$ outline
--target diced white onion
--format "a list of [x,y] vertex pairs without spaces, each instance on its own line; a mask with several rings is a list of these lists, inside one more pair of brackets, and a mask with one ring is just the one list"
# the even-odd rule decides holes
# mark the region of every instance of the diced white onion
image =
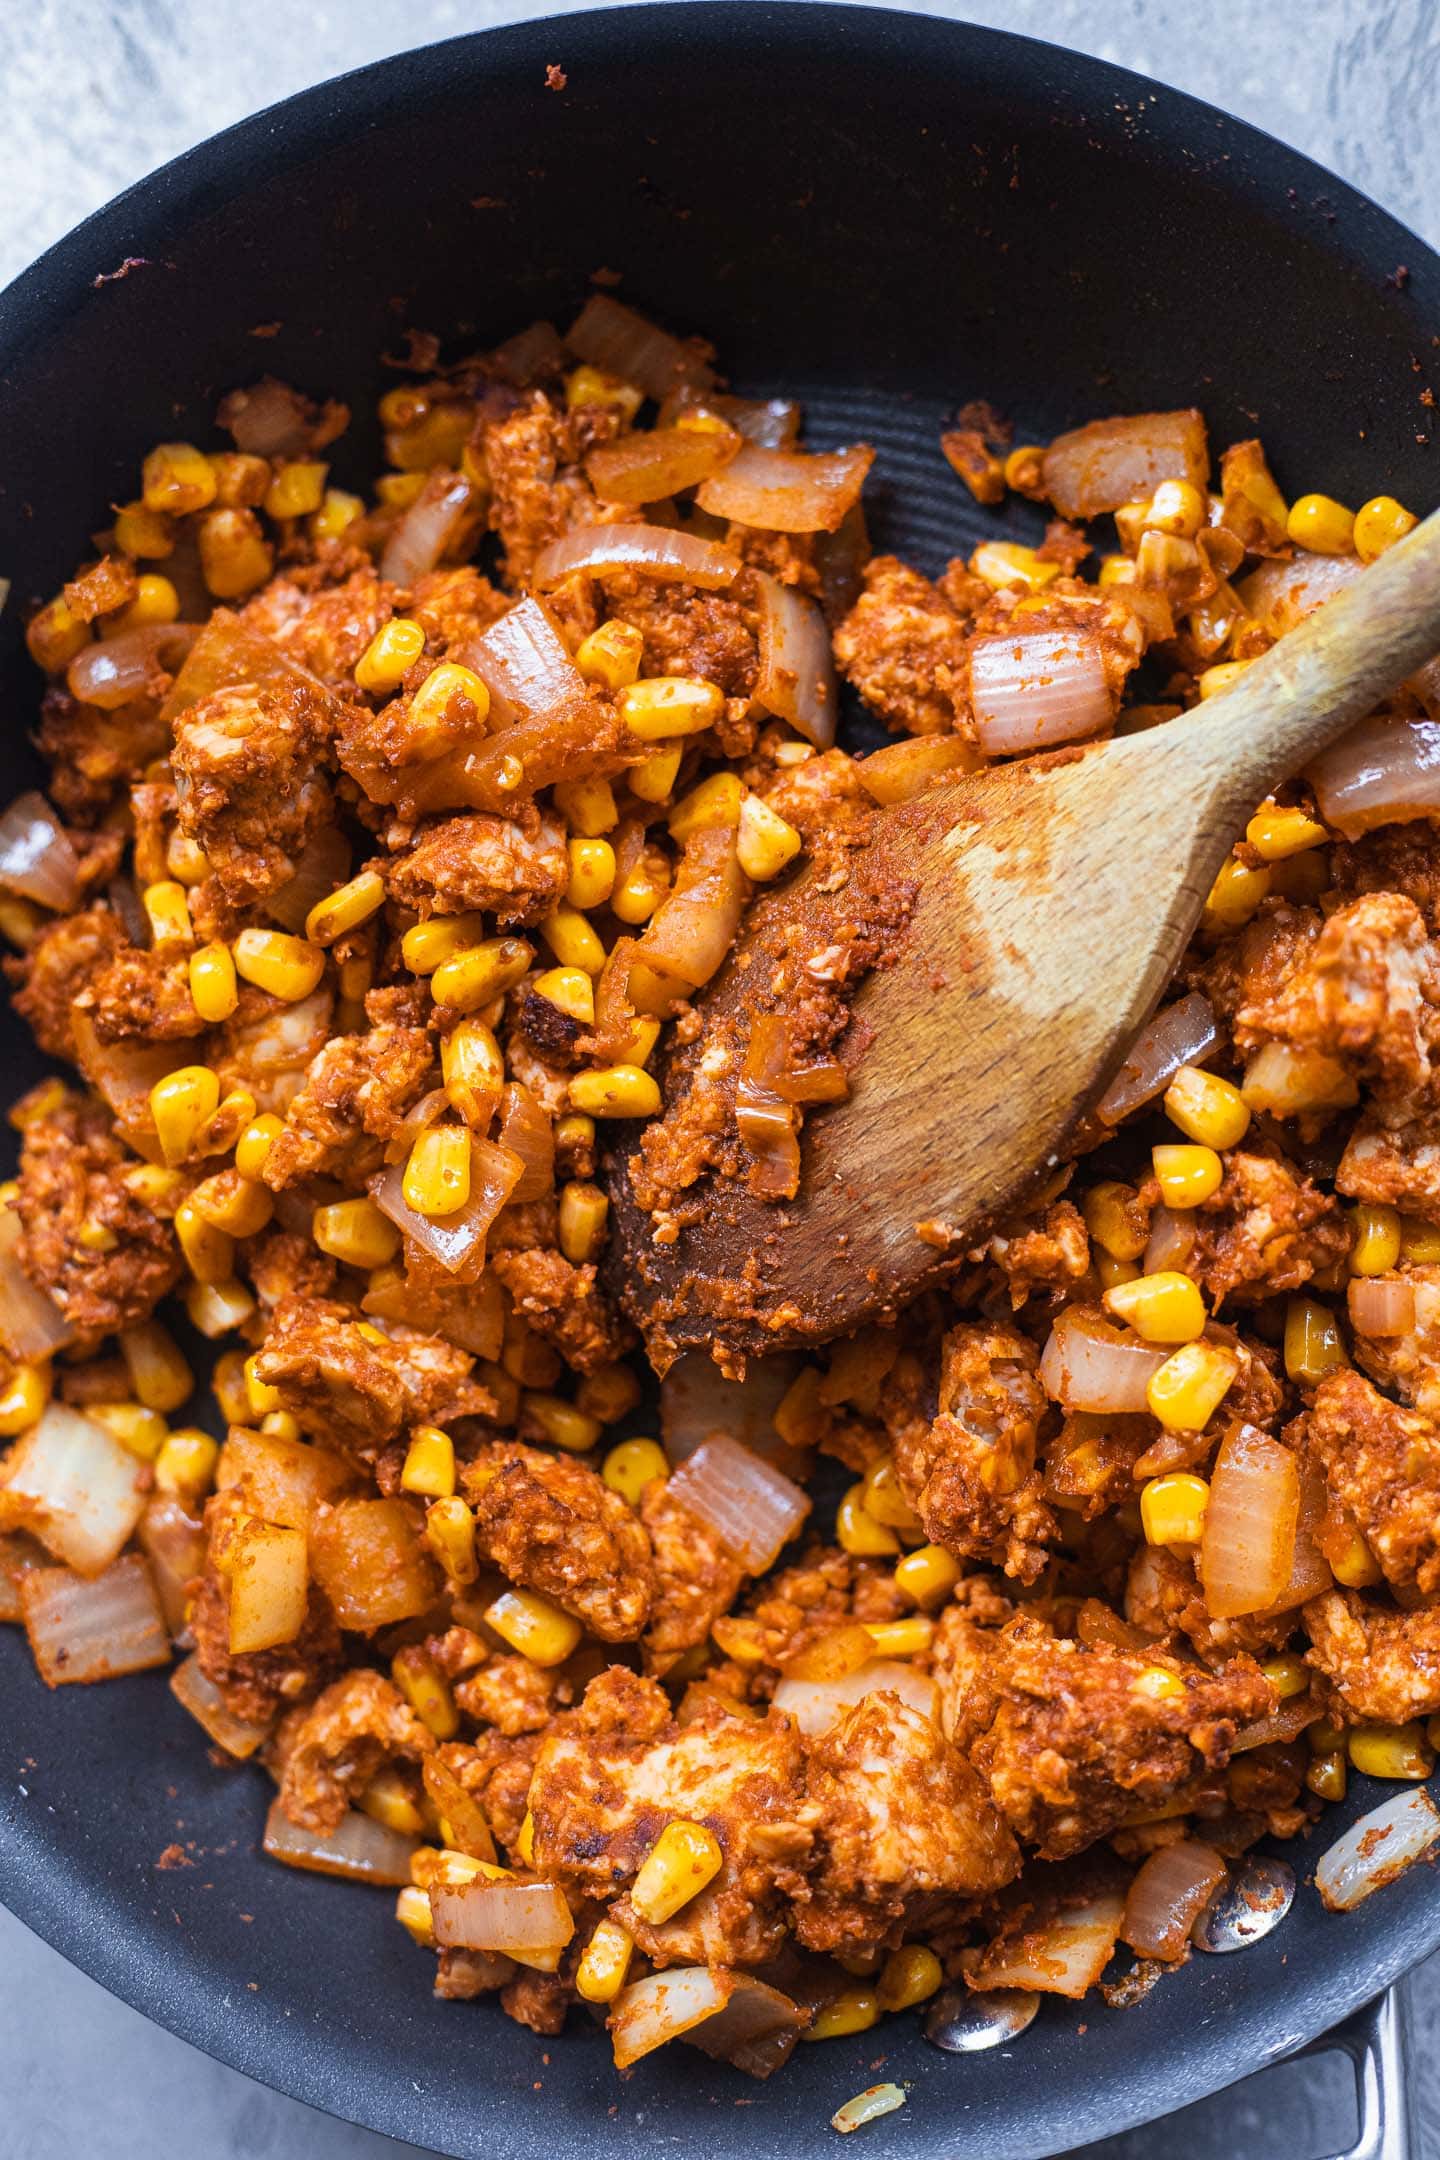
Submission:
[[171,1675],[170,1690],[217,1745],[238,1759],[246,1759],[255,1754],[269,1736],[272,1721],[256,1722],[240,1718],[229,1708],[219,1688],[201,1670],[197,1653],[191,1653]]
[[33,1568],[51,1566],[51,1558],[38,1543],[22,1532],[0,1533],[0,1622],[19,1622],[22,1616],[20,1598],[20,1582],[24,1574]]
[[802,1732],[813,1736],[827,1731],[843,1713],[871,1694],[883,1692],[893,1694],[923,1715],[935,1719],[938,1696],[934,1680],[903,1661],[875,1659],[837,1680],[806,1681],[785,1677],[778,1682],[773,1698],[775,1706],[793,1718]]
[[586,686],[546,605],[528,594],[466,647],[466,662],[485,684],[492,700],[487,724],[494,730],[559,712],[585,701]]
[[711,432],[664,426],[652,431],[637,430],[594,450],[585,461],[585,471],[598,496],[605,501],[637,506],[659,502],[698,485],[737,453],[742,438],[721,428]]
[[489,1228],[518,1185],[525,1167],[522,1157],[500,1143],[471,1134],[471,1188],[465,1207],[453,1214],[438,1218],[427,1216],[409,1206],[403,1191],[405,1165],[397,1163],[372,1182],[370,1190],[378,1208],[402,1231],[404,1237],[459,1282],[474,1282],[482,1271]]
[[179,622],[142,626],[88,645],[68,664],[66,685],[77,700],[109,711],[144,697],[158,662],[168,670],[175,668],[198,635],[198,625]]
[[1299,1467],[1293,1452],[1251,1425],[1240,1425],[1221,1443],[1211,1476],[1199,1570],[1207,1607],[1213,1619],[1234,1618],[1273,1607],[1291,1582],[1300,1504]]
[[728,1433],[758,1456],[773,1457],[782,1445],[773,1425],[774,1412],[798,1374],[799,1359],[785,1355],[749,1361],[743,1382],[726,1378],[706,1351],[684,1353],[668,1370],[660,1386],[661,1439],[672,1464],[679,1464],[713,1433]]
[[991,757],[1023,756],[1047,747],[1093,737],[1111,724],[1115,710],[1098,644],[1076,632],[1050,631],[977,638],[971,649],[971,702],[976,734],[982,750]]
[[293,876],[263,902],[265,912],[294,934],[301,934],[307,917],[314,905],[348,879],[351,859],[350,845],[337,825],[325,825],[312,838],[297,857]]
[[1312,762],[1307,771],[1321,815],[1326,823],[1350,840],[1381,824],[1400,823],[1440,814],[1440,720],[1379,713],[1366,718]]
[[782,2066],[792,2052],[806,2014],[788,1995],[747,1975],[735,1974],[733,1991],[724,2008],[691,2028],[681,2037],[714,2059],[726,2061],[761,2081]]
[[1414,1787],[1390,1799],[1355,1822],[1324,1854],[1315,1868],[1315,1881],[1324,1905],[1332,1911],[1349,1911],[1432,1853],[1440,1839],[1440,1813],[1424,1787]]
[[239,451],[266,458],[298,456],[307,446],[310,434],[308,402],[290,386],[268,376],[249,388],[229,393],[222,403],[218,424],[230,432]]
[[1058,1316],[1040,1360],[1040,1377],[1049,1397],[1067,1409],[1113,1414],[1146,1411],[1148,1382],[1169,1353],[1152,1347],[1113,1325],[1094,1308],[1070,1306]]
[[1202,1065],[1219,1043],[1219,1029],[1210,1002],[1200,992],[1191,992],[1158,1011],[1142,1030],[1096,1106],[1096,1115],[1104,1122],[1114,1126],[1163,1091],[1183,1065]]
[[185,1625],[186,1586],[204,1572],[207,1542],[199,1515],[190,1515],[181,1499],[157,1491],[149,1497],[135,1535],[149,1562],[165,1619],[173,1636],[179,1636]]
[[1142,1864],[1128,1889],[1120,1935],[1140,1956],[1175,1961],[1183,1956],[1193,1923],[1227,1874],[1224,1860],[1213,1848],[1189,1838],[1154,1850]]
[[1132,502],[1148,501],[1162,480],[1184,478],[1203,490],[1208,477],[1209,464],[1203,416],[1194,409],[1132,414],[1095,420],[1056,438],[1043,455],[1043,486],[1063,518],[1086,520]]
[[674,1471],[668,1492],[713,1529],[730,1552],[753,1575],[763,1574],[809,1513],[811,1502],[798,1485],[727,1434],[717,1432],[708,1438]]
[[29,1643],[42,1678],[50,1686],[96,1682],[167,1664],[172,1646],[145,1558],[133,1553],[124,1555],[99,1574],[86,1579],[66,1568],[38,1568],[25,1572],[20,1585],[22,1615]]
[[875,2119],[896,2111],[906,2104],[906,2092],[900,2085],[886,2082],[871,2086],[844,2103],[831,2118],[831,2127],[841,2134],[849,2134]]
[[875,452],[866,445],[820,455],[747,443],[730,463],[701,486],[695,498],[700,508],[713,516],[758,529],[791,533],[835,532],[858,500]]
[[571,353],[603,371],[640,386],[653,400],[662,401],[683,383],[703,390],[715,381],[714,373],[694,346],[674,337],[607,293],[591,294],[564,340]]
[[1176,1211],[1162,1205],[1152,1214],[1150,1235],[1142,1260],[1142,1270],[1146,1275],[1174,1270],[1186,1272],[1198,1235],[1192,1212]]
[[29,1529],[55,1557],[82,1576],[97,1577],[115,1560],[135,1528],[145,1504],[146,1466],[99,1424],[60,1403],[51,1402],[34,1428],[20,1437],[4,1467],[0,1498],[6,1526]]
[[541,1970],[553,1970],[574,1932],[574,1921],[562,1890],[554,1883],[495,1880],[482,1877],[460,1885],[433,1883],[430,1896],[436,1941],[442,1946],[496,1952]]
[[1237,585],[1236,590],[1245,612],[1274,637],[1280,638],[1309,613],[1354,581],[1364,569],[1357,556],[1321,556],[1301,552],[1292,559],[1274,558],[1262,562]]
[[724,2010],[736,1986],[736,1975],[719,1967],[670,1967],[648,1975],[626,1987],[615,1999],[609,2021],[616,2066],[622,2069]]
[[402,587],[411,587],[422,576],[435,569],[452,545],[467,519],[475,492],[470,482],[459,473],[432,473],[418,497],[404,512],[387,537],[380,561],[380,576]]
[[79,898],[78,862],[73,845],[52,808],[42,795],[32,789],[16,797],[0,816],[0,885],[57,912],[74,910]]
[[982,1992],[1008,1987],[1078,1999],[1100,1979],[1114,1951],[1124,1913],[1125,1900],[1118,1891],[1103,1894],[1081,1906],[1070,1909],[1047,1924],[1035,1925],[1010,1943],[994,1944],[984,1953],[979,1967],[967,1980]]
[[835,740],[837,710],[836,687],[828,630],[816,602],[765,572],[755,573],[761,602],[759,669],[753,697],[762,710],[788,722],[818,749],[827,750]]
[[290,1866],[383,1887],[401,1887],[411,1882],[411,1859],[419,1840],[392,1829],[353,1808],[349,1810],[335,1829],[320,1831],[300,1827],[289,1820],[278,1795],[268,1811],[262,1843],[266,1854]]
[[1251,1110],[1285,1118],[1348,1107],[1358,1101],[1358,1083],[1341,1062],[1319,1051],[1279,1041],[1265,1043],[1251,1056],[1240,1089]]
[[1407,1278],[1393,1276],[1388,1278],[1355,1277],[1349,1282],[1347,1296],[1350,1319],[1356,1331],[1367,1336],[1387,1338],[1405,1336],[1414,1329],[1416,1317],[1415,1286]]
[[11,1358],[21,1361],[44,1360],[71,1341],[75,1332],[50,1295],[31,1281],[20,1260],[21,1223],[14,1209],[0,1207],[0,1345]]
[[982,762],[972,744],[955,735],[906,738],[885,746],[856,761],[854,773],[873,800],[882,806],[910,800],[944,778],[974,771]]
[[638,523],[590,525],[576,528],[549,544],[537,558],[532,582],[543,590],[582,570],[602,579],[608,570],[636,570],[659,580],[690,583],[702,589],[717,590],[731,586],[744,567],[738,555],[718,542],[673,529]]

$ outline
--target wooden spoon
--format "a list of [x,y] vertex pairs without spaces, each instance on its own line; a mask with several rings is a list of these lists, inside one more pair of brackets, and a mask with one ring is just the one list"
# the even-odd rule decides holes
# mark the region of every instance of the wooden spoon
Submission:
[[[620,1291],[661,1371],[682,1350],[704,1346],[725,1362],[827,1339],[890,1315],[955,1264],[982,1231],[1051,1173],[1159,1000],[1192,933],[1216,874],[1258,803],[1440,649],[1440,511],[1256,660],[1230,691],[1161,727],[946,782],[881,815],[851,874],[857,896],[918,879],[918,896],[891,963],[870,974],[857,995],[849,1041],[862,1043],[847,1102],[805,1115],[799,1197],[779,1205],[758,1200],[741,1179],[715,1180],[683,1196],[700,1200],[699,1219],[666,1245],[634,1202],[623,1162],[615,1163]],[[787,923],[803,930],[812,900],[804,875],[757,903],[741,943],[701,1004],[707,1031],[747,1012],[757,965]]]

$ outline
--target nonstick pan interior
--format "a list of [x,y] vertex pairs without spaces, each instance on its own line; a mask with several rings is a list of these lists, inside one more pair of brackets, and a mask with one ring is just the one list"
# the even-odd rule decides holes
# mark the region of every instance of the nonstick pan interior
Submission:
[[[931,571],[996,528],[938,458],[938,429],[964,399],[986,395],[1032,436],[1108,411],[1202,403],[1217,446],[1259,432],[1289,493],[1320,487],[1352,502],[1388,490],[1419,512],[1436,501],[1427,389],[1440,317],[1440,261],[1385,215],[1293,153],[1207,108],[1095,62],[962,25],[830,5],[668,5],[565,18],[463,39],[311,91],[166,168],[64,241],[0,300],[0,561],[21,602],[54,592],[155,439],[205,434],[218,392],[269,371],[356,405],[336,478],[360,481],[379,464],[372,403],[408,325],[438,331],[452,354],[548,313],[564,323],[599,275],[675,328],[709,335],[740,388],[804,396],[817,444],[868,438],[881,451],[869,497],[875,539]],[[433,2003],[427,1960],[393,1923],[390,1898],[285,1871],[255,1857],[268,1786],[259,1771],[215,1766],[195,1728],[155,1677],[46,1695],[14,1630],[0,1630],[8,1773],[0,1802],[0,1895],[79,1965],[186,2038],[289,2093],[415,2143],[512,2160],[828,2147],[835,2105],[881,2075],[909,2084],[907,2107],[865,2130],[871,2160],[942,2154],[1040,2155],[1147,2119],[1249,2071],[1330,2025],[1440,1943],[1440,1886],[1422,1869],[1345,1920],[1325,1916],[1306,1886],[1285,1926],[1240,1958],[1198,1958],[1129,2012],[1052,2002],[1013,2048],[967,2059],[936,2055],[910,2020],[812,2049],[763,2087],[676,2047],[619,2080],[604,2037],[576,2013],[563,2040],[538,2040],[488,2006]],[[0,664],[11,788],[38,776],[26,742],[38,693],[13,604],[0,615]],[[0,1039],[14,1091],[41,1070],[26,1030],[8,1015]],[[1321,1836],[1383,1795],[1363,1782]],[[175,1841],[194,1865],[156,1868]]]

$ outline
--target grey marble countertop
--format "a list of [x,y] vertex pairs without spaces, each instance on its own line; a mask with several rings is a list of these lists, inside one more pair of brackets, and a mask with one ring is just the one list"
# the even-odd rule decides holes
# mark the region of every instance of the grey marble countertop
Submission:
[[[470,29],[556,11],[489,0],[350,0],[303,6],[284,0],[0,0],[6,126],[0,133],[0,283],[126,184],[224,125],[311,83],[398,50]],[[925,9],[1040,36],[1134,68],[1221,105],[1291,142],[1371,193],[1433,244],[1440,246],[1440,0],[1215,0],[977,0]],[[198,2160],[393,2160],[414,2150],[320,2116],[203,2057],[105,1994],[0,1910],[0,2160],[153,2160],[161,2133],[173,2150]],[[1191,2160],[1318,2160],[1347,2141],[1348,2073],[1333,2058],[1284,2067],[1167,2122],[1094,2149],[1089,2160],[1148,2160],[1183,2149]],[[1440,2151],[1440,1958],[1408,1982],[1414,2037],[1410,2064],[1426,2160]]]

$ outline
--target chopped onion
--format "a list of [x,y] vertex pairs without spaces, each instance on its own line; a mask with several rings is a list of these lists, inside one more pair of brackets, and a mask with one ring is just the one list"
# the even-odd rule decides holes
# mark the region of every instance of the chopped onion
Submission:
[[1324,821],[1350,840],[1384,823],[1401,823],[1440,814],[1440,719],[1414,719],[1382,713],[1367,717],[1313,761],[1306,770]]
[[426,1793],[446,1825],[445,1846],[486,1863],[495,1864],[497,1856],[489,1821],[478,1799],[436,1752],[424,1757],[422,1775]]
[[513,1081],[504,1088],[497,1139],[500,1146],[514,1154],[523,1166],[519,1179],[506,1196],[506,1203],[519,1205],[543,1199],[554,1187],[555,1136],[552,1119],[527,1086]]
[[24,1574],[35,1568],[49,1568],[52,1564],[50,1557],[38,1543],[22,1532],[0,1534],[0,1622],[17,1622],[21,1620],[20,1583]]
[[307,400],[289,385],[268,376],[251,387],[229,393],[222,402],[217,418],[219,425],[231,433],[238,451],[263,458],[295,457],[308,447],[310,436],[310,408]]
[[1285,1118],[1349,1107],[1358,1100],[1358,1083],[1339,1061],[1322,1052],[1280,1041],[1264,1043],[1248,1062],[1240,1089],[1251,1110]]
[[788,399],[748,400],[731,396],[719,396],[709,401],[713,408],[751,442],[767,448],[787,448],[795,442],[800,428],[801,411],[799,405]]
[[1412,1282],[1402,1277],[1386,1278],[1353,1277],[1348,1284],[1348,1308],[1352,1325],[1359,1334],[1385,1338],[1405,1336],[1414,1330],[1416,1318],[1415,1289]]
[[713,2059],[724,2060],[754,2078],[764,2080],[787,2061],[808,2015],[791,1997],[747,1974],[734,1974],[733,1992],[723,2008],[681,2036]]
[[21,1578],[20,1593],[23,1621],[38,1670],[47,1686],[97,1682],[169,1663],[172,1648],[148,1567],[142,1556],[129,1553],[89,1580],[64,1567],[31,1569]]
[[711,1434],[672,1474],[668,1492],[714,1530],[725,1546],[752,1575],[764,1573],[810,1512],[810,1499],[794,1482],[725,1433]]
[[827,750],[834,743],[836,726],[836,687],[828,632],[817,603],[765,572],[755,572],[761,608],[759,670],[753,695],[759,709],[787,722],[818,749]]
[[738,1984],[738,1975],[720,1967],[671,1967],[650,1974],[624,1988],[616,1998],[609,2019],[616,2066],[623,2069],[664,2044],[691,2032],[694,2027],[724,2011]]
[[879,749],[855,763],[855,775],[875,802],[882,805],[909,801],[935,782],[948,776],[974,771],[982,763],[973,745],[957,736],[925,736],[905,739]]
[[268,1738],[273,1720],[258,1722],[240,1718],[229,1708],[221,1691],[201,1670],[198,1653],[191,1653],[171,1675],[170,1690],[218,1746],[237,1759],[246,1759],[254,1755]]
[[844,2103],[831,2117],[831,2127],[841,2134],[849,2134],[873,2120],[896,2111],[905,2105],[907,2096],[904,2088],[892,2082],[885,2082],[868,2087]]
[[1051,631],[983,637],[971,646],[971,702],[977,738],[984,753],[993,757],[1029,754],[1045,747],[1091,738],[1113,722],[1114,706],[1099,645],[1077,632]]
[[1196,409],[1111,417],[1095,421],[1057,437],[1043,455],[1043,488],[1063,518],[1086,520],[1133,502],[1148,501],[1164,479],[1186,479],[1203,492],[1210,472],[1204,420]]
[[820,579],[822,609],[830,626],[836,626],[855,604],[862,588],[864,568],[870,558],[870,545],[862,506],[857,502],[835,532],[816,535],[813,544],[814,563]]
[[574,1932],[574,1921],[563,1893],[555,1883],[480,1879],[457,1885],[434,1882],[429,1890],[436,1942],[441,1946],[501,1953],[537,1970],[554,1971]]
[[1203,1064],[1219,1044],[1220,1033],[1211,1004],[1201,992],[1191,992],[1156,1013],[1143,1029],[1096,1106],[1096,1116],[1113,1126],[1163,1091],[1182,1066]]
[[882,1692],[892,1694],[926,1717],[935,1719],[938,1699],[935,1681],[912,1665],[901,1661],[877,1659],[840,1678],[826,1681],[806,1681],[786,1676],[778,1682],[772,1699],[776,1707],[791,1717],[803,1733],[813,1736],[827,1731],[844,1713],[870,1695]]
[[1192,1211],[1175,1211],[1161,1204],[1153,1213],[1150,1234],[1142,1260],[1142,1270],[1147,1275],[1173,1270],[1185,1272],[1193,1253],[1198,1234]]
[[592,451],[585,461],[586,473],[601,500],[638,506],[658,502],[696,486],[723,467],[740,450],[742,437],[734,430],[701,431],[682,427],[661,427],[651,431],[636,431]]
[[558,371],[564,365],[564,345],[553,324],[542,320],[511,336],[487,355],[488,365],[506,381],[520,388],[528,388],[544,375]]
[[1174,1962],[1183,1957],[1193,1924],[1227,1874],[1225,1862],[1213,1848],[1188,1838],[1152,1851],[1130,1884],[1119,1934],[1139,1955]]
[[106,888],[106,899],[121,923],[132,944],[143,947],[149,942],[151,935],[149,921],[132,877],[119,876],[109,881]]
[[669,1369],[660,1384],[660,1420],[663,1445],[673,1465],[682,1462],[713,1433],[728,1433],[752,1453],[772,1460],[785,1453],[785,1446],[774,1429],[774,1413],[801,1369],[798,1358],[782,1355],[749,1361],[743,1382],[725,1378],[706,1351],[684,1353]]
[[0,886],[57,911],[72,911],[79,901],[79,866],[74,847],[51,806],[39,792],[30,789],[15,798],[0,816]]
[[1305,1690],[1280,1702],[1274,1711],[1238,1726],[1232,1748],[1232,1754],[1248,1752],[1258,1747],[1291,1742],[1320,1717],[1322,1707],[1307,1686]]
[[440,470],[432,473],[414,502],[404,512],[387,537],[380,561],[380,576],[402,587],[412,587],[420,577],[435,569],[447,552],[452,549],[469,515],[476,491],[462,474]]
[[36,1425],[21,1436],[0,1472],[0,1527],[28,1529],[58,1559],[82,1576],[97,1577],[115,1560],[139,1521],[150,1476],[144,1464],[99,1424],[60,1403],[50,1403]]
[[47,1359],[73,1339],[74,1329],[49,1294],[31,1281],[19,1256],[22,1232],[19,1216],[12,1207],[0,1208],[0,1345],[10,1358],[23,1362]]
[[1440,1813],[1424,1787],[1415,1787],[1395,1796],[1357,1820],[1324,1854],[1315,1868],[1315,1883],[1327,1909],[1347,1912],[1396,1879],[1417,1862],[1430,1856],[1440,1838]]
[[[707,983],[724,962],[737,934],[749,886],[739,865],[735,833],[725,826],[704,827],[688,836],[673,886],[652,917],[639,942],[629,981],[630,997],[641,1010],[667,1010],[669,1001]],[[659,979],[655,997],[645,982],[645,969]]]
[[799,1652],[787,1658],[781,1668],[785,1676],[796,1680],[825,1682],[843,1679],[874,1660],[875,1642],[868,1629],[859,1622],[839,1622],[827,1632],[812,1640]]
[[634,310],[601,292],[591,295],[564,339],[570,351],[599,369],[639,386],[655,401],[662,401],[683,383],[703,390],[715,382],[714,373],[696,346],[671,336]]
[[199,625],[176,622],[139,627],[87,646],[70,662],[66,677],[68,689],[79,702],[109,711],[143,698],[162,655],[166,666],[177,663],[199,635]]
[[[333,1001],[331,990],[323,984],[306,999],[266,1012],[254,1021],[229,1025],[229,1061],[263,1110],[283,1112],[298,1091],[303,1074],[329,1038]],[[148,1094],[144,1105],[136,1105],[136,1114],[149,1116]],[[174,1066],[173,1048],[166,1070]]]
[[420,1326],[488,1363],[500,1359],[505,1327],[506,1297],[497,1279],[487,1271],[474,1285],[418,1290],[398,1270],[372,1276],[360,1308],[368,1317]]
[[113,1043],[101,1042],[88,1011],[72,1011],[70,1018],[77,1065],[88,1083],[99,1093],[114,1114],[122,1136],[137,1151],[153,1162],[161,1161],[149,1096],[155,1083],[176,1068],[183,1046],[132,1040]]
[[411,1858],[420,1841],[386,1826],[353,1808],[349,1810],[335,1829],[320,1831],[300,1827],[290,1820],[278,1795],[268,1811],[262,1842],[265,1853],[290,1866],[383,1887],[402,1887],[411,1882]]
[[350,845],[337,825],[325,825],[311,838],[295,861],[293,877],[263,902],[265,912],[294,934],[300,933],[313,906],[348,879],[351,859]]
[[1300,1474],[1299,1504],[1290,1578],[1275,1601],[1277,1610],[1289,1610],[1333,1588],[1332,1572],[1318,1541],[1318,1534],[1328,1511],[1328,1492],[1323,1474],[1316,1469],[1302,1468]]
[[370,1192],[378,1206],[401,1231],[407,1240],[459,1282],[475,1282],[483,1270],[488,1230],[517,1187],[527,1166],[519,1154],[495,1141],[471,1134],[471,1192],[464,1208],[443,1218],[428,1217],[411,1208],[403,1195],[404,1164],[394,1164],[371,1183]]
[[1279,639],[1309,613],[1354,581],[1364,567],[1355,556],[1323,556],[1302,553],[1290,560],[1277,558],[1264,561],[1235,588],[1246,613],[1273,636]]
[[500,729],[526,719],[545,716],[586,700],[586,686],[546,605],[529,594],[505,613],[467,648],[467,662],[485,683],[492,699],[489,726]]
[[316,1511],[309,1529],[309,1561],[313,1575],[330,1601],[338,1626],[348,1631],[368,1633],[431,1611],[439,1586],[438,1572],[407,1505],[397,1497],[342,1500]]
[[1213,1467],[1200,1556],[1200,1574],[1207,1608],[1215,1620],[1238,1617],[1273,1607],[1291,1582],[1300,1503],[1299,1469],[1294,1453],[1253,1426],[1241,1424],[1222,1441]]
[[324,687],[268,637],[248,625],[228,609],[216,609],[197,637],[161,708],[159,719],[171,726],[178,717],[223,688],[250,683],[261,687],[284,683],[305,682],[318,690]]
[[1125,1898],[1117,1891],[1104,1893],[1030,1929],[1016,1939],[998,1939],[985,1950],[977,1967],[967,1975],[967,1983],[980,1993],[1007,1987],[1080,1999],[1099,1980],[1114,1951],[1125,1910]]
[[636,570],[663,581],[687,582],[707,591],[730,587],[744,567],[738,555],[718,542],[677,530],[640,523],[587,525],[574,529],[548,545],[536,560],[531,580],[539,588],[548,588],[581,571],[603,578],[607,571]]
[[1077,1305],[1066,1308],[1056,1319],[1041,1359],[1039,1375],[1049,1397],[1066,1409],[1112,1414],[1144,1412],[1147,1408],[1146,1390],[1150,1379],[1170,1353],[1147,1345],[1114,1325],[1097,1309]]
[[750,527],[790,533],[835,532],[858,500],[875,453],[868,445],[819,455],[747,443],[727,466],[701,486],[695,500],[708,514]]
[[206,1542],[203,1524],[198,1515],[191,1515],[179,1499],[158,1491],[150,1497],[137,1529],[136,1537],[150,1563],[162,1609],[172,1636],[179,1636],[185,1627],[187,1585],[205,1570]]

